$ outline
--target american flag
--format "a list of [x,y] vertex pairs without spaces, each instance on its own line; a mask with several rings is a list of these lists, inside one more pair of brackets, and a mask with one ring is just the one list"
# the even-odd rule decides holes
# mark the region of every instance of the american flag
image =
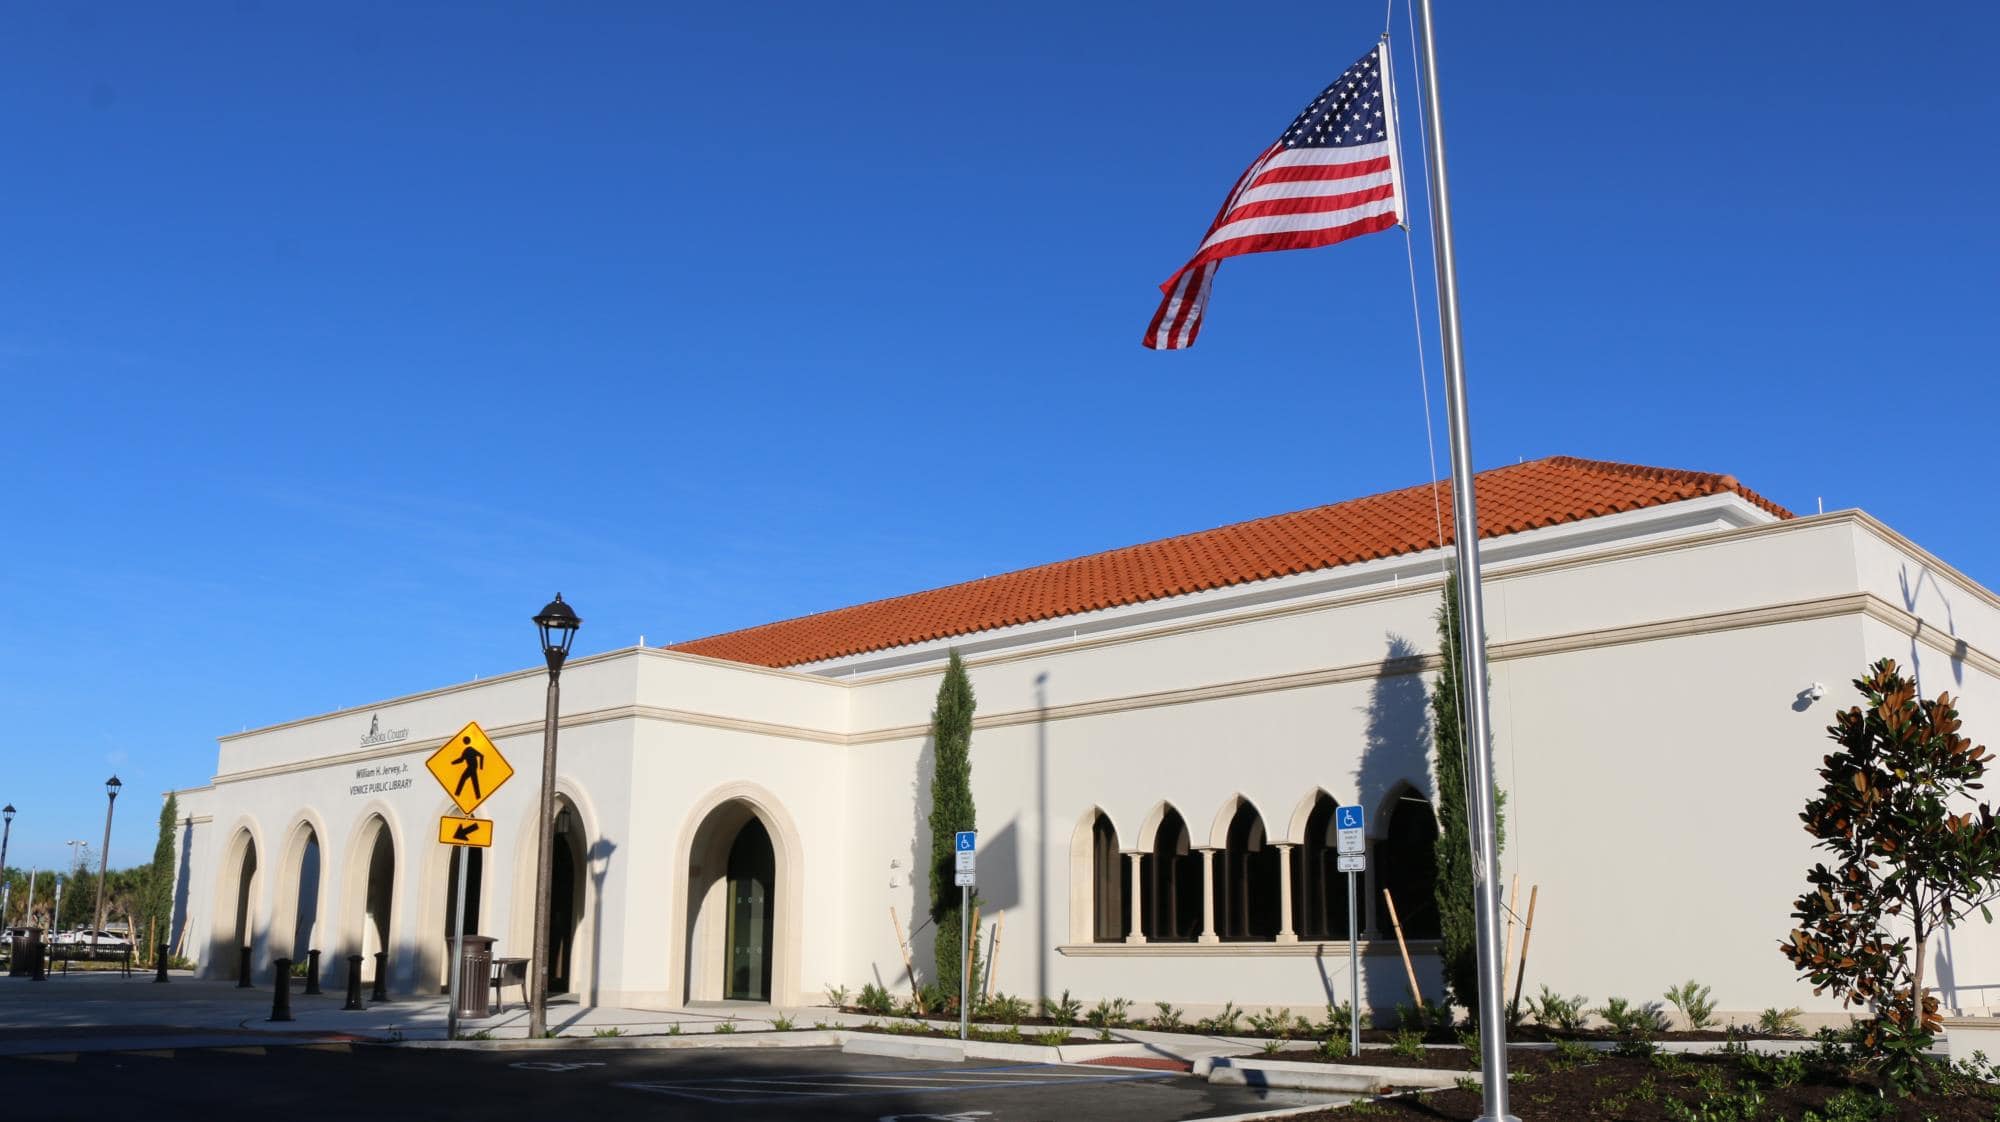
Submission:
[[1216,272],[1223,258],[1249,253],[1320,247],[1389,228],[1402,221],[1389,86],[1385,84],[1386,49],[1378,45],[1332,82],[1240,176],[1193,258],[1161,286],[1164,297],[1147,330],[1143,345],[1156,350],[1191,347],[1199,332]]

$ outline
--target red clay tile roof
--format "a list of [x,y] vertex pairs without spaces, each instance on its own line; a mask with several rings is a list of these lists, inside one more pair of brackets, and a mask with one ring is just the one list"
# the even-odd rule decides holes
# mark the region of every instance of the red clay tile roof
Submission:
[[[1451,541],[1452,511],[1449,482],[1437,488],[1447,535],[1440,543],[1431,487],[1425,484],[1349,501],[1272,516],[925,591],[684,642],[666,649],[772,667],[785,667],[1387,557],[1432,549]],[[1481,472],[1477,484],[1482,539],[1730,491],[1781,519],[1792,514],[1742,485],[1731,476],[1558,457]]]

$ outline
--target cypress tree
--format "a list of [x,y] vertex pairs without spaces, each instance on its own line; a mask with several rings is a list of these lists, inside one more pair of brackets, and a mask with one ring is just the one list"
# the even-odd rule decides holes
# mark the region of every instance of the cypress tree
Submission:
[[[1459,649],[1462,633],[1458,609],[1456,573],[1448,577],[1436,618],[1442,663],[1431,695],[1434,773],[1437,805],[1436,873],[1434,891],[1440,929],[1440,953],[1448,1001],[1469,1010],[1478,1008],[1476,940],[1465,743],[1459,704]],[[1496,826],[1504,845],[1504,822],[1499,813],[1505,797],[1496,791]]]
[[[135,942],[152,933],[151,943],[167,937],[172,918],[173,892],[175,881],[174,859],[176,846],[175,835],[178,815],[177,796],[170,792],[162,806],[158,826],[158,837],[151,865],[145,871],[141,898],[142,918],[136,922],[146,923],[146,930],[132,932],[131,937]],[[137,948],[141,957],[149,961],[157,948],[151,945]]]
[[970,779],[970,746],[975,700],[960,654],[953,648],[937,693],[930,729],[934,752],[929,823],[932,834],[930,881],[930,914],[935,926],[934,939],[936,974],[933,984],[944,994],[957,994],[962,966],[959,889],[955,885],[955,832],[977,828]]

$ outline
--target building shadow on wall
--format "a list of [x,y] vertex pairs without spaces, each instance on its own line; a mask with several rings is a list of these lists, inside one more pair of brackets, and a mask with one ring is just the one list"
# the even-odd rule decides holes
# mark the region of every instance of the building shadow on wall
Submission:
[[589,847],[586,857],[588,870],[592,885],[592,939],[590,963],[590,991],[589,1004],[594,1006],[600,1003],[603,935],[603,911],[604,891],[612,856],[618,846],[606,839],[600,838]]
[[923,937],[930,929],[931,830],[929,821],[936,750],[934,737],[927,734],[919,751],[911,784],[913,817],[908,865],[910,898],[908,914],[903,917],[900,934],[909,943],[910,961],[919,978],[901,977],[908,986],[922,988],[920,979],[935,979],[935,953],[932,939]]
[[193,819],[191,815],[183,822],[179,850],[179,857],[169,927],[164,939],[176,953],[184,953],[184,933],[188,918],[191,869],[191,851],[193,840]]
[[[1434,820],[1403,823],[1398,814],[1423,816],[1422,808],[1401,809],[1407,801],[1430,804],[1432,730],[1429,691],[1422,674],[1423,655],[1409,639],[1391,632],[1367,704],[1363,747],[1352,791],[1368,816],[1371,851],[1358,916],[1363,937],[1395,938],[1382,896],[1384,886],[1393,891],[1406,938],[1435,928],[1434,848],[1414,844],[1427,824],[1435,837]],[[1364,959],[1362,987],[1364,1004],[1379,1016],[1413,1001],[1399,958],[1392,953]],[[1428,1000],[1440,999],[1433,955],[1411,955]],[[1339,992],[1346,992],[1345,977],[1335,977]]]

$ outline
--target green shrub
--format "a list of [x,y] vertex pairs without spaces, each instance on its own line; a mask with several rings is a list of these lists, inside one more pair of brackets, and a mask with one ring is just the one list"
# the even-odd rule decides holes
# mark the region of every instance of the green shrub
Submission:
[[1226,1035],[1238,1032],[1238,1022],[1243,1014],[1230,1002],[1226,1002],[1222,1010],[1213,1016],[1203,1019],[1197,1023],[1197,1028],[1204,1033]]
[[795,1021],[781,1012],[773,1018],[772,1025],[774,1030],[782,1032],[792,1031],[795,1027]]
[[1696,980],[1691,979],[1683,985],[1667,989],[1663,997],[1680,1012],[1691,1030],[1702,1030],[1714,1026],[1715,1004],[1711,997],[1711,987],[1699,984]]
[[727,1020],[715,1025],[712,1031],[719,1034],[729,1034],[737,1031],[736,1023],[732,1020]]
[[1635,1005],[1622,997],[1607,998],[1607,1003],[1593,1011],[1603,1018],[1614,1033],[1629,1039],[1649,1039],[1667,1030],[1668,1026],[1662,1007],[1656,1001]]
[[1284,1041],[1277,1038],[1272,1038],[1265,1040],[1261,1046],[1262,1052],[1266,1055],[1273,1055],[1280,1051],[1284,1046]]
[[1320,1055],[1328,1059],[1336,1060],[1349,1058],[1352,1054],[1348,1037],[1342,1034],[1328,1036],[1319,1043],[1317,1050]]
[[1414,1059],[1423,1057],[1426,1053],[1424,1045],[1424,1037],[1421,1032],[1404,1028],[1396,1033],[1391,1044],[1391,1051],[1400,1056]]
[[827,985],[826,990],[826,996],[829,1004],[836,1008],[845,1008],[850,992],[847,987],[838,985]]
[[684,1030],[683,1025],[679,1022],[674,1022],[669,1025],[668,1034],[674,1036],[682,1035]]
[[1033,1038],[1037,1044],[1047,1047],[1061,1046],[1068,1042],[1069,1034],[1067,1029],[1058,1028],[1036,1034]]
[[1853,1088],[1848,1088],[1829,1098],[1819,1110],[1808,1110],[1802,1116],[1802,1122],[1870,1122],[1889,1117],[1894,1113],[1894,1105],[1887,1100],[1876,1096],[1865,1095]]
[[1303,1018],[1294,1019],[1288,1010],[1275,1010],[1267,1007],[1262,1015],[1249,1015],[1248,1022],[1253,1032],[1283,1040],[1290,1039],[1295,1030],[1302,1033],[1310,1033],[1312,1028],[1311,1022]]
[[1151,1027],[1159,1031],[1174,1031],[1183,1027],[1183,1011],[1167,1001],[1156,1002],[1156,1016],[1150,1020]]
[[883,986],[875,983],[868,983],[863,987],[857,1000],[857,1005],[863,1012],[873,1015],[888,1015],[892,1013],[896,1004],[894,999]]
[[1090,1026],[1102,1029],[1124,1026],[1127,1022],[1127,1016],[1130,1006],[1130,1000],[1122,997],[1113,999],[1100,999],[1086,1017],[1086,1021]]
[[1565,997],[1553,991],[1545,984],[1540,987],[1540,996],[1528,1000],[1527,1005],[1536,1022],[1545,1028],[1566,1032],[1578,1032],[1585,1027],[1588,1015],[1586,1007],[1588,999],[1582,995]]
[[593,1036],[599,1038],[610,1038],[623,1036],[622,1029],[618,1026],[611,1026],[597,1029],[593,1031]]
[[1041,997],[1040,1004],[1042,1016],[1060,1026],[1074,1026],[1081,1015],[1081,1003],[1072,998],[1068,990],[1064,990],[1060,998],[1052,1002],[1047,996]]
[[1788,1037],[1799,1037],[1805,1035],[1798,1019],[1803,1011],[1796,1007],[1781,1010],[1775,1007],[1770,1007],[1760,1012],[1757,1023],[1758,1031],[1766,1035]]
[[1329,1035],[1347,1035],[1351,1032],[1353,1016],[1353,1003],[1350,1001],[1337,1004],[1331,1003],[1327,1004],[1327,1018],[1324,1031]]
[[979,1011],[981,1016],[994,1020],[1011,1023],[1016,1023],[1031,1016],[1032,1009],[1025,1000],[1008,995],[1003,992],[995,995],[981,1004]]

